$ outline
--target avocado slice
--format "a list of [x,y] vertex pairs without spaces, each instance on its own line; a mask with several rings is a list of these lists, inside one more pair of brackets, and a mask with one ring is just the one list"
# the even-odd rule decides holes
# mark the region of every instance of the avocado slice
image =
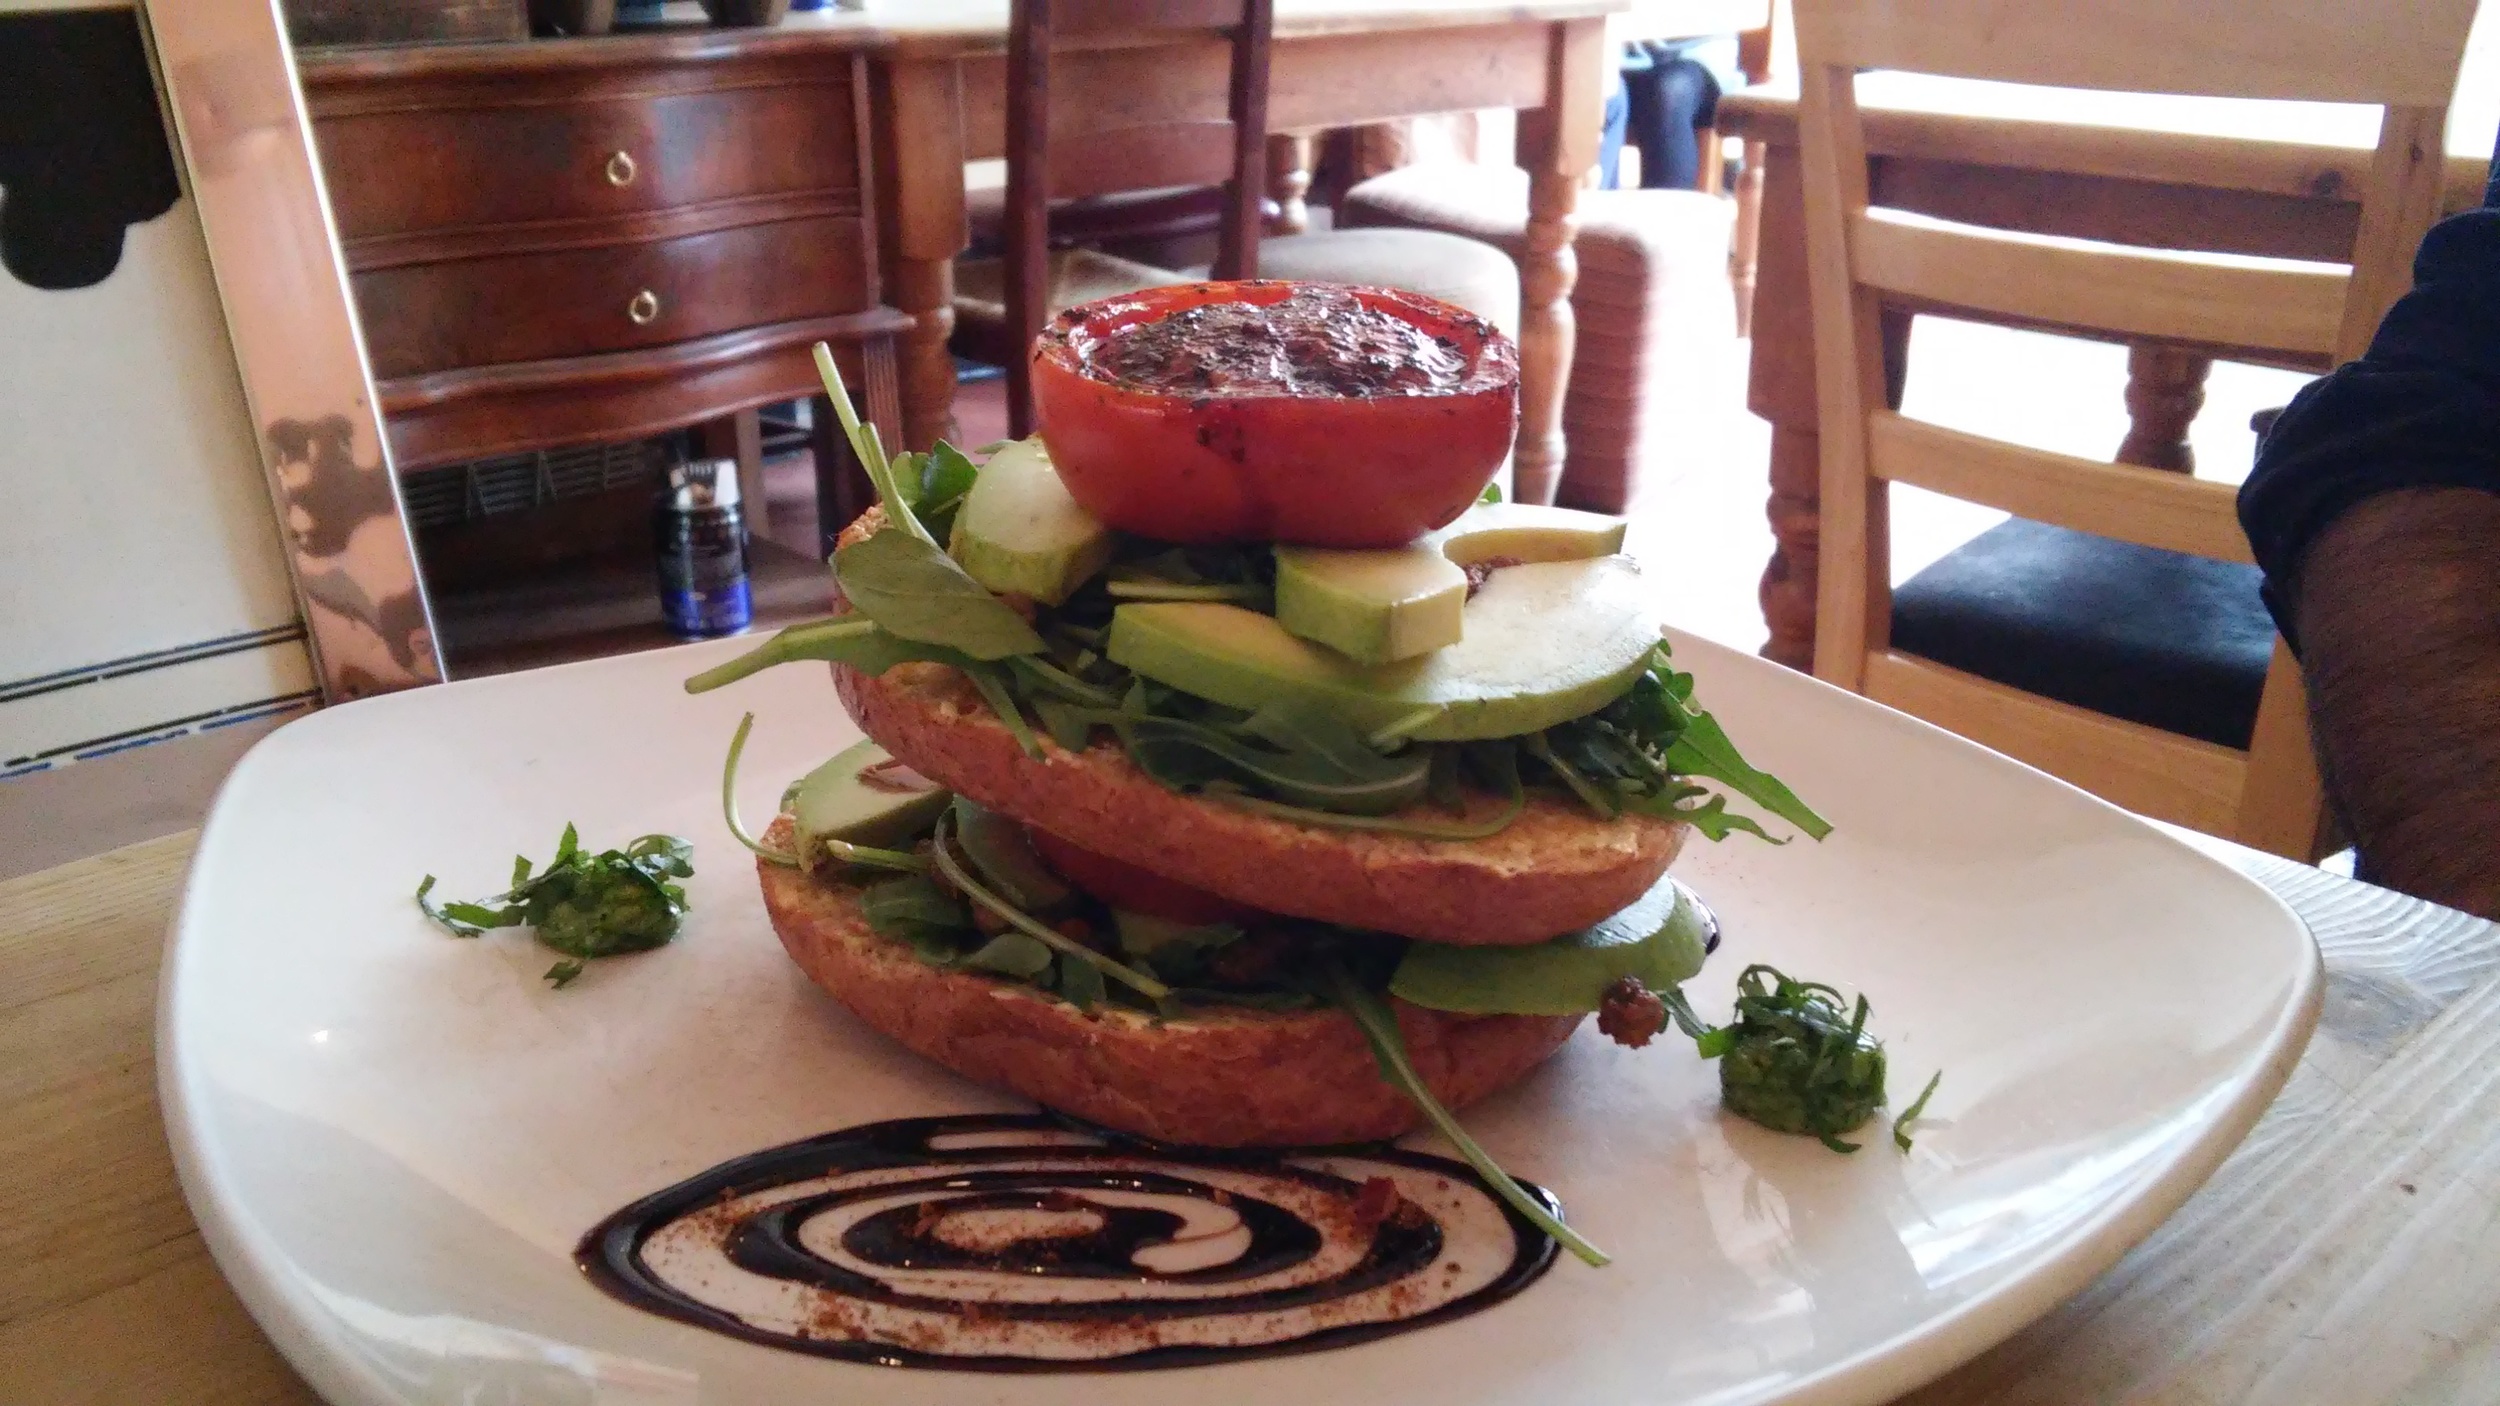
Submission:
[[1276,547],[1275,618],[1290,633],[1330,647],[1364,665],[1411,658],[1460,641],[1468,592],[1467,568],[1484,562],[1539,563],[1607,556],[1619,552],[1626,532],[1623,519],[1536,504],[1477,505],[1450,525],[1403,547],[1375,550],[1337,550],[1287,546]]
[[1029,913],[1041,913],[1065,907],[1073,897],[1073,890],[1037,856],[1021,824],[959,795],[953,801],[956,838],[977,869],[1000,891],[1000,896]]
[[1003,445],[983,466],[954,521],[949,549],[968,574],[992,592],[1021,595],[1048,605],[1059,605],[1109,562],[1115,544],[1112,531],[1077,504],[1062,483],[1040,438],[1033,437]]
[[1361,664],[1381,664],[1418,655],[1456,643],[1462,636],[1468,581],[1465,571],[1430,543],[1379,550],[1349,550],[1283,546],[1275,548],[1275,618],[1291,634],[1331,647]]
[[1449,560],[1462,568],[1490,560],[1505,559],[1526,564],[1614,555],[1622,550],[1627,524],[1623,518],[1539,504],[1507,503],[1479,504],[1423,541],[1438,547]]
[[874,741],[863,739],[816,768],[793,786],[784,808],[791,812],[805,852],[813,853],[825,838],[877,848],[901,848],[928,831],[945,808],[951,794],[942,788],[902,791],[886,789],[861,780],[864,770],[893,761],[892,755]]
[[1664,991],[1694,977],[1702,968],[1715,927],[1715,918],[1682,884],[1666,878],[1629,907],[1591,927],[1541,943],[1515,946],[1457,946],[1419,941],[1409,945],[1388,987],[1392,995],[1423,1007],[1463,1014],[1571,1014],[1597,1010],[1613,981],[1631,976],[1653,991]]
[[1589,713],[1621,696],[1647,666],[1660,635],[1653,604],[1632,558],[1611,555],[1508,567],[1491,575],[1464,608],[1465,632],[1460,642],[1416,658],[1369,666],[1292,634],[1274,619],[1236,606],[1196,602],[1131,603],[1115,611],[1106,651],[1112,660],[1142,676],[1206,699],[1246,710],[1291,700],[1323,707],[1365,730],[1380,729],[1430,708],[1437,715],[1405,733],[1419,740],[1440,741],[1516,736]]

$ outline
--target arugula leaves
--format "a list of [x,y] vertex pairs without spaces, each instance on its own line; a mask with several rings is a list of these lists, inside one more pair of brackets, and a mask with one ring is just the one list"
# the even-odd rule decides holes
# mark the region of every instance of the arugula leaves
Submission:
[[437,904],[429,898],[437,880],[426,874],[416,891],[415,900],[427,916],[456,937],[474,938],[493,928],[528,925],[540,943],[564,955],[544,976],[559,990],[580,976],[587,960],[655,948],[674,938],[689,904],[678,880],[692,875],[691,843],[662,833],[640,837],[623,849],[590,854],[581,847],[575,826],[568,824],[546,869],[535,873],[527,856],[517,856],[508,891],[481,900]]
[[1494,1191],[1516,1211],[1592,1267],[1603,1267],[1611,1258],[1564,1223],[1547,1203],[1530,1194],[1470,1135],[1413,1066],[1395,1016],[1379,995],[1363,987],[1333,958],[1324,962],[1317,976],[1321,994],[1345,1011],[1355,1022],[1370,1045],[1384,1080],[1405,1092],[1420,1112],[1445,1136]]
[[896,486],[910,502],[911,507],[936,540],[948,540],[955,517],[978,474],[978,467],[963,451],[941,439],[926,453],[906,452],[892,456]]
[[1219,545],[1172,547],[1141,541],[1117,558],[1103,581],[1104,594],[1115,600],[1188,600],[1232,602],[1264,613],[1272,609],[1275,568],[1272,549],[1263,546]]
[[1692,782],[1714,781],[1819,841],[1832,827],[1780,780],[1746,762],[1715,717],[1693,705],[1694,678],[1673,668],[1669,649],[1662,641],[1648,669],[1625,696],[1595,713],[1548,729],[1530,751],[1562,782],[1601,815],[1613,813],[1607,805],[1689,822],[1714,842],[1739,831],[1770,839],[1756,819],[1728,809],[1728,799]]
[[938,545],[891,528],[837,550],[832,564],[840,586],[857,611],[896,638],[945,647],[974,660],[989,661],[1044,652],[1044,642],[1026,619],[976,581]]

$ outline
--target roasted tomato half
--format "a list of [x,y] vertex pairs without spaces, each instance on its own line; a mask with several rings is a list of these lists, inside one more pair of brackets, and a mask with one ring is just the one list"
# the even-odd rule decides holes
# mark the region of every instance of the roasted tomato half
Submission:
[[1354,548],[1393,546],[1447,523],[1474,502],[1511,448],[1517,424],[1518,366],[1515,344],[1483,319],[1438,300],[1399,290],[1247,280],[1175,286],[1080,305],[1061,314],[1034,345],[1032,385],[1039,428],[1068,491],[1095,517],[1119,529],[1169,543],[1260,541]]

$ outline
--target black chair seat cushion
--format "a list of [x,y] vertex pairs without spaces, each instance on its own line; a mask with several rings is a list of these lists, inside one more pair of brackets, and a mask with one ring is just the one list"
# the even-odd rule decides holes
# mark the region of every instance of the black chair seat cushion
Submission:
[[2023,690],[2108,715],[2233,748],[2248,747],[2276,633],[2260,597],[2258,568],[2150,548],[2017,518],[1980,535],[1905,583],[1894,594],[1891,642],[1895,649]]

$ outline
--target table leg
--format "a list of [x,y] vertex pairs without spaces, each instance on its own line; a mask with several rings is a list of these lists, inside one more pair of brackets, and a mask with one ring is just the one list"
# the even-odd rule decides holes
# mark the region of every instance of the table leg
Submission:
[[897,61],[880,66],[879,78],[886,100],[876,105],[876,150],[886,227],[881,233],[887,299],[891,305],[915,319],[901,339],[899,370],[904,445],[918,450],[954,433],[953,400],[957,380],[948,341],[954,326],[952,264],[969,244],[963,184],[962,107],[959,71],[953,60]]
[[1730,264],[1730,278],[1736,306],[1737,331],[1740,338],[1752,336],[1753,305],[1758,276],[1765,148],[1761,142],[1746,142],[1744,146],[1743,165],[1735,187],[1736,208]]
[[[1765,147],[1761,141],[1749,141],[1743,144],[1742,166],[1734,191],[1736,211],[1730,266],[1731,284],[1735,295],[1738,336],[1749,338],[1758,264]],[[1781,38],[1775,23],[1738,35],[1738,65],[1750,85],[1759,86],[1770,80],[1781,60]]]
[[1759,293],[1752,315],[1748,407],[1772,424],[1767,514],[1774,537],[1773,553],[1761,580],[1759,597],[1770,633],[1762,655],[1801,671],[1812,667],[1819,541],[1820,459],[1812,331],[1808,298],[1802,196],[1795,148],[1766,151],[1747,177],[1758,175],[1764,184],[1757,242]]
[[[1802,191],[1795,148],[1776,148],[1764,153],[1758,303],[1755,311],[1747,406],[1772,424],[1767,515],[1775,541],[1758,593],[1770,634],[1761,652],[1766,658],[1802,670],[1811,670],[1816,630],[1820,516],[1820,447],[1811,314],[1808,301]],[[1898,409],[1904,384],[1911,315],[1903,310],[1885,309],[1880,324],[1887,374],[1887,404]]]
[[1760,651],[1766,658],[1801,671],[1811,671],[1817,607],[1820,501],[1820,440],[1810,426],[1774,424],[1770,447],[1768,518],[1775,539],[1773,553],[1761,580],[1758,597],[1771,635]]
[[2128,361],[2129,381],[2124,395],[2132,426],[2114,457],[2121,463],[2193,473],[2195,456],[2186,436],[2205,400],[2205,382],[2212,366],[2212,357],[2169,347],[2138,345],[2130,348]]
[[1276,203],[1277,213],[1269,223],[1267,233],[1280,236],[1292,236],[1307,232],[1310,214],[1307,199],[1312,182],[1314,139],[1310,134],[1272,134],[1267,141],[1267,194]]
[[1578,185],[1596,160],[1601,121],[1603,69],[1609,58],[1602,19],[1561,22],[1552,28],[1546,106],[1518,115],[1517,162],[1530,173],[1529,210],[1523,245],[1518,257],[1522,300],[1519,341],[1521,366],[1520,419],[1514,455],[1514,495],[1520,502],[1551,503],[1558,488],[1565,456],[1562,410],[1573,358],[1576,329],[1569,299],[1578,274],[1573,246]]
[[829,399],[820,395],[811,400],[810,446],[813,460],[818,523],[818,558],[830,560],[839,531],[874,502],[874,493],[841,428]]

